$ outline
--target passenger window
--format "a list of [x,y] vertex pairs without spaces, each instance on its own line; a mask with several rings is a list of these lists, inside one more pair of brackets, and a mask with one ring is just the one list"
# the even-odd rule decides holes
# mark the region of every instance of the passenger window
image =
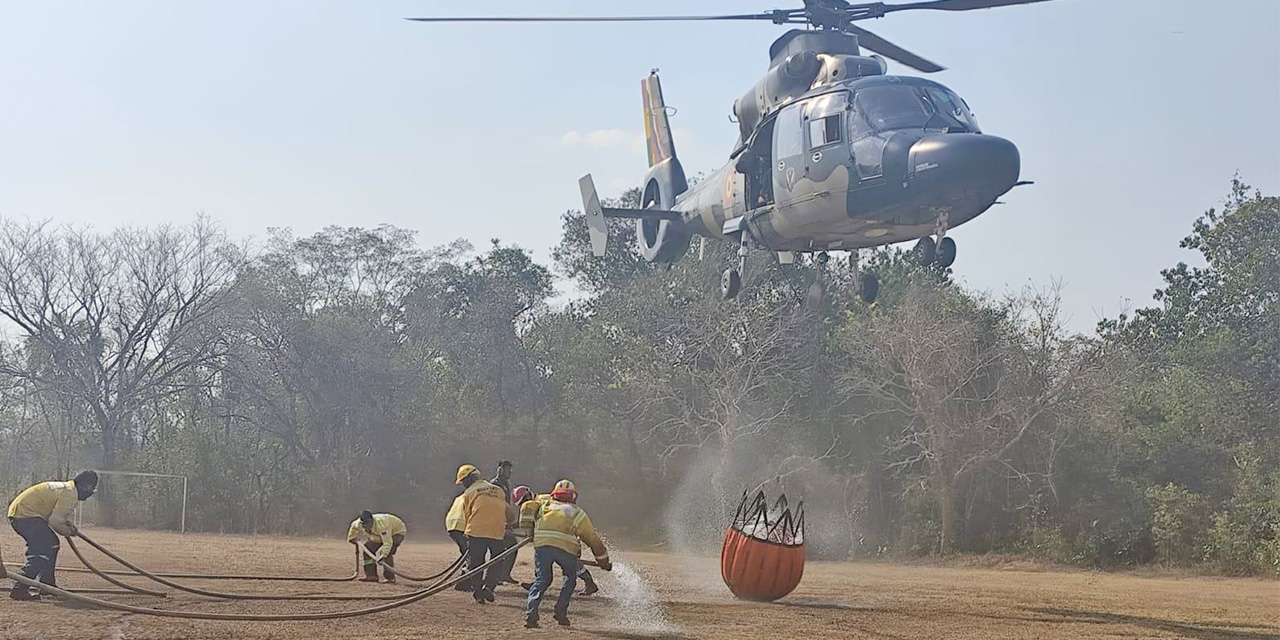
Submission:
[[811,119],[809,123],[809,132],[810,148],[814,149],[841,141],[841,114],[837,113],[823,117]]
[[777,118],[775,129],[775,146],[774,150],[776,159],[780,160],[799,155],[803,153],[803,131],[801,123],[803,102],[785,107]]

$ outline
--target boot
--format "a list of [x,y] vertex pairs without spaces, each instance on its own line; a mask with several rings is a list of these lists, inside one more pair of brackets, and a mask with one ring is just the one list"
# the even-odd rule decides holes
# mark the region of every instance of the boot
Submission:
[[554,618],[560,626],[565,627],[571,626],[571,624],[566,611],[566,613],[557,612],[554,614]]
[[598,592],[600,588],[589,573],[582,577],[585,584],[585,588],[581,595],[584,596],[590,596]]
[[365,575],[359,580],[362,582],[378,582],[378,578],[377,565],[373,564],[367,564],[363,566]]
[[16,601],[38,601],[42,598],[39,593],[33,593],[24,585],[18,584],[10,592],[10,598]]
[[524,627],[527,629],[536,629],[540,628],[540,626],[537,618],[532,616],[528,616],[525,620]]

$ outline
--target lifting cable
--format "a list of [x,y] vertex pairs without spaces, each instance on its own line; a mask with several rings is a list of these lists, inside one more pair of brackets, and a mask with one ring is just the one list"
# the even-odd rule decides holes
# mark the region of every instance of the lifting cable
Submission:
[[472,570],[409,595],[399,600],[363,609],[333,612],[306,614],[242,614],[189,612],[149,608],[112,602],[74,593],[57,587],[53,587],[21,575],[7,573],[0,561],[0,579],[7,577],[25,586],[38,589],[42,592],[60,596],[83,603],[130,613],[172,618],[271,622],[276,621],[309,621],[348,618],[383,612],[416,602],[441,592],[460,582],[482,574],[484,570],[507,557],[530,542],[529,537]]
[[[149,572],[110,551],[83,534],[83,532],[76,535],[111,559],[142,576],[169,587],[185,592],[212,598],[235,600],[282,600],[301,601],[334,600],[344,601],[351,600],[396,600],[404,597],[404,594],[384,595],[280,595],[231,593],[212,591],[186,586]],[[71,537],[67,536],[68,542],[75,548]]]

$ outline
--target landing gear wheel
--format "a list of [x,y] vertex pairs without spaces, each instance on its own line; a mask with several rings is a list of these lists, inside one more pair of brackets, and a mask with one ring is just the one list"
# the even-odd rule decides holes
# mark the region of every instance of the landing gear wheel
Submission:
[[920,266],[928,266],[935,262],[937,255],[937,245],[935,241],[932,237],[926,236],[919,239],[912,251],[913,255]]
[[859,295],[868,304],[874,303],[878,295],[879,285],[879,280],[873,275],[868,273],[861,276]]
[[817,254],[816,259],[817,263],[821,265],[826,265],[829,260],[829,254],[825,251]]
[[739,293],[741,286],[741,278],[740,273],[736,270],[731,268],[725,270],[722,275],[721,282],[722,294],[725,299],[734,299]]
[[950,237],[944,237],[937,246],[936,255],[936,262],[937,266],[944,269],[951,266],[954,262],[957,256],[957,249],[956,242]]

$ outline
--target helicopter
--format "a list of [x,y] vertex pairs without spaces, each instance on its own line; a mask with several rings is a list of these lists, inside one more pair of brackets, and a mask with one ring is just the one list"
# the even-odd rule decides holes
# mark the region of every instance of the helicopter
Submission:
[[641,81],[645,137],[649,167],[644,178],[639,208],[603,207],[590,173],[578,181],[594,255],[605,256],[610,219],[635,219],[638,250],[648,262],[675,262],[688,253],[693,235],[736,243],[738,263],[725,268],[719,283],[725,299],[738,296],[750,249],[774,251],[780,264],[793,264],[797,254],[809,254],[825,264],[831,251],[847,250],[856,288],[863,301],[873,302],[880,287],[875,275],[859,270],[859,250],[914,240],[913,256],[920,264],[948,268],[955,262],[958,247],[947,231],[982,214],[1014,187],[1031,183],[1019,181],[1020,157],[1017,147],[1006,139],[983,133],[965,100],[944,85],[922,77],[889,75],[885,57],[927,74],[945,69],[853,23],[907,10],[963,11],[1044,2],[1048,0],[931,0],[903,4],[853,3],[843,0],[804,0],[803,8],[728,15],[561,17],[464,17],[408,18],[424,22],[527,22],[768,21],[780,25],[800,24],[807,28],[788,30],[770,46],[768,71],[732,106],[740,136],[725,165],[691,186],[677,155],[657,69]]

